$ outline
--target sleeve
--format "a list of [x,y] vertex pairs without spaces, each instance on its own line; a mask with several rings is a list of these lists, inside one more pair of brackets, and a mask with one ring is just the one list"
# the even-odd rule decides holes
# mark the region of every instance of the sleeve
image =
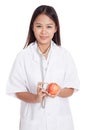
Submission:
[[72,87],[70,88],[74,88],[74,90],[79,90],[79,88],[80,84],[78,75],[76,66],[74,61],[70,53],[68,51],[65,58],[66,67],[65,68],[64,85],[63,83],[64,87],[68,88]]
[[15,96],[15,93],[18,92],[27,92],[27,87],[26,76],[24,68],[23,57],[22,58],[21,54],[18,54],[13,64],[12,69],[9,76],[7,83],[7,87],[6,92],[7,94]]

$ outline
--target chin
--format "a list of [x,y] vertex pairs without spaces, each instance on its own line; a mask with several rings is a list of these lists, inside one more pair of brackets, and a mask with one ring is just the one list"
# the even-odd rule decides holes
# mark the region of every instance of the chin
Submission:
[[47,40],[41,40],[39,41],[38,42],[38,43],[42,44],[46,45],[44,44],[49,44],[51,42]]

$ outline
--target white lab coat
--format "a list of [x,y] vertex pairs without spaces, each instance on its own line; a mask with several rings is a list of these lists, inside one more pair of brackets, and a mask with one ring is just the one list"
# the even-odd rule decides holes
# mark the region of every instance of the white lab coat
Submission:
[[[15,96],[16,91],[17,92],[26,92],[37,93],[37,84],[42,81],[42,68],[40,67],[43,67],[44,81],[46,83],[54,82],[58,83],[61,87],[61,88],[68,87],[66,88],[71,87],[78,91],[79,87],[79,81],[75,65],[71,56],[69,52],[65,49],[61,47],[58,47],[52,40],[51,44],[51,48],[48,57],[47,61],[43,55],[42,58],[42,62],[41,59],[41,55],[38,51],[37,44],[36,42],[32,43],[25,49],[20,52],[17,56],[14,63],[8,80],[7,87],[7,93]],[[56,96],[58,97],[53,98],[49,97],[46,98],[45,108],[42,108],[41,103],[28,103],[21,101],[21,106],[20,125],[20,130],[74,130],[73,125],[73,123],[70,109],[69,105],[68,98],[63,98]]]

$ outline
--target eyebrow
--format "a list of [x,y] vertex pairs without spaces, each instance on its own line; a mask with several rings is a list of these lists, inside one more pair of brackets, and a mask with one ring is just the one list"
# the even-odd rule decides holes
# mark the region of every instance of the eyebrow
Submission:
[[[53,25],[53,23],[47,23],[49,24],[45,24],[48,25]],[[35,23],[35,24],[39,25],[38,24],[42,25],[42,23]]]

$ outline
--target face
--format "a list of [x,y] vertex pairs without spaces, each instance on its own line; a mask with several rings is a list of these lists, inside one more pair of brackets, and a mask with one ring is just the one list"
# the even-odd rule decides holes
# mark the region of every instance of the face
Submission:
[[36,39],[39,44],[50,44],[51,41],[54,35],[54,34],[57,30],[56,26],[53,20],[48,17],[48,16],[44,14],[40,14],[35,20],[33,26],[33,31]]

